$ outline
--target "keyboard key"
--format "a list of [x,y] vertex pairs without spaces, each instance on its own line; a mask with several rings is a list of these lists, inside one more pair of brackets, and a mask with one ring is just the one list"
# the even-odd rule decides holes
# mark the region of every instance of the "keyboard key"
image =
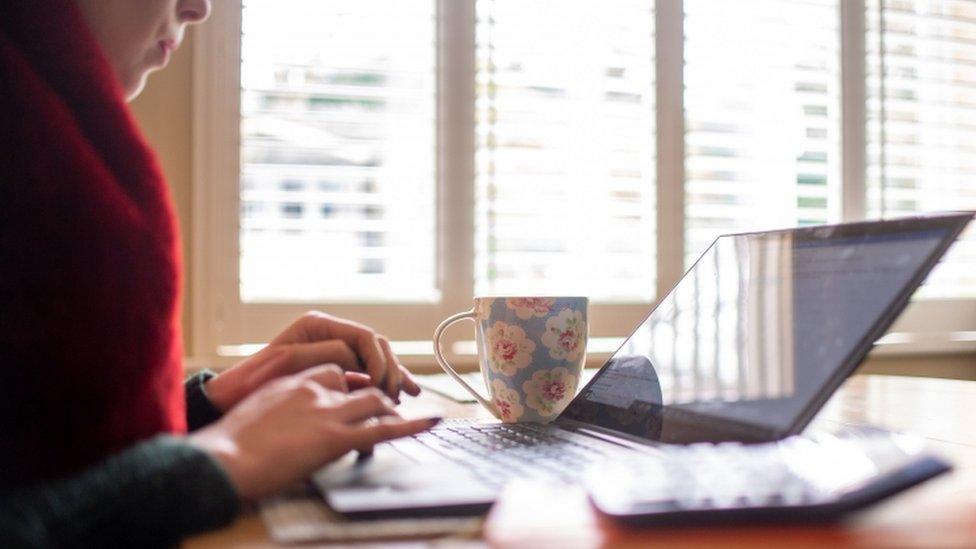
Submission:
[[599,449],[602,443],[572,433],[548,429],[544,426],[532,424],[474,424],[434,429],[413,438],[438,453],[455,461],[469,465],[476,476],[489,483],[498,484],[513,478],[525,477],[558,479],[569,482],[575,482],[586,467],[607,454],[606,449]]

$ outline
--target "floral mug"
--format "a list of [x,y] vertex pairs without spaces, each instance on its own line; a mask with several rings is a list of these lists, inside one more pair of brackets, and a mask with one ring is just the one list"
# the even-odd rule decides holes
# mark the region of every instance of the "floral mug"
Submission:
[[[435,358],[443,370],[466,389],[497,418],[505,422],[550,422],[565,408],[575,395],[584,362],[588,331],[586,297],[476,297],[473,310],[454,315],[444,320],[433,333]],[[489,390],[489,399],[483,396],[462,379],[443,357],[440,346],[441,336],[448,326],[465,318],[474,321],[479,362],[486,386]]]

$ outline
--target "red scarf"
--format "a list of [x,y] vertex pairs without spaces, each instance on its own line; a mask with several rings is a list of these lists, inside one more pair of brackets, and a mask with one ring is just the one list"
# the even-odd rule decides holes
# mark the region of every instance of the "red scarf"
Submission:
[[178,239],[170,197],[156,159],[133,121],[119,83],[72,0],[1,0],[0,5],[0,488],[66,475],[160,432],[185,432],[179,317],[180,277]]

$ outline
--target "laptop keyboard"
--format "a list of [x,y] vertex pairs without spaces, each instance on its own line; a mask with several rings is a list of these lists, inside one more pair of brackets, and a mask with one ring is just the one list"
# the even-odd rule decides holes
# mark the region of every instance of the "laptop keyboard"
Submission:
[[901,483],[908,486],[947,470],[946,464],[923,454],[924,446],[916,439],[867,427],[848,427],[831,434],[821,432],[760,444],[721,443],[655,447],[652,452],[661,451],[658,457],[636,453],[587,470],[583,482],[597,506],[614,514],[648,515],[715,510],[771,509],[821,508],[818,512],[829,513],[825,506],[832,501],[837,511],[861,498],[871,498],[871,489],[886,493]]
[[627,483],[630,496],[666,506],[699,507],[808,503],[814,495],[809,483],[792,473],[774,445],[743,445],[734,443],[655,447],[639,457],[629,460],[620,458],[633,454],[625,448],[615,452],[611,446],[581,435],[531,424],[488,424],[441,428],[413,437],[429,448],[465,466],[484,482],[499,487],[509,480],[520,477],[549,478],[566,482],[578,482],[591,464],[611,459],[615,474],[634,480]]
[[493,486],[500,486],[509,480],[520,477],[547,478],[570,482],[576,481],[588,465],[613,453],[613,446],[609,443],[601,443],[587,437],[535,424],[470,424],[433,429],[412,437],[428,448],[466,467],[483,482]]
[[[795,452],[784,452],[784,444],[746,445],[735,443],[654,446],[639,452],[564,430],[533,424],[464,424],[435,429],[415,436],[415,440],[439,454],[465,466],[480,480],[491,486],[500,487],[511,479],[525,477],[572,482],[592,480],[596,471],[605,483],[614,478],[616,485],[627,493],[618,495],[652,506],[675,509],[737,508],[809,504],[823,497],[823,490],[796,472],[792,464]],[[795,450],[797,444],[815,444],[794,442],[785,447]],[[588,471],[590,479],[583,478]]]
[[599,490],[606,490],[609,484],[614,484],[615,497],[638,502],[645,506],[674,509],[741,508],[809,504],[822,497],[822,491],[807,479],[797,475],[776,444],[746,445],[735,443],[661,447],[656,459],[645,456],[614,461],[601,471],[589,471],[587,482],[591,487],[597,483]]
[[[844,429],[837,433],[813,433],[764,444],[712,443],[627,447],[552,426],[536,424],[476,424],[447,422],[435,429],[412,437],[407,453],[422,461],[448,461],[463,466],[489,488],[499,489],[509,481],[519,478],[556,481],[583,485],[595,505],[609,515],[634,518],[645,522],[709,516],[768,517],[796,518],[796,509],[805,509],[811,518],[833,516],[861,500],[871,502],[873,490],[888,494],[899,481],[908,486],[950,469],[944,462],[924,457],[919,441],[868,428]],[[877,488],[867,488],[870,481],[878,481]],[[886,476],[898,470],[892,481]]]

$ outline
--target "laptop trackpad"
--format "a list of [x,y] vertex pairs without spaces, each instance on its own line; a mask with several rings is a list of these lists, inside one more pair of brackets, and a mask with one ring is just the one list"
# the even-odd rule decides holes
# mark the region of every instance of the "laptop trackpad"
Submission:
[[460,466],[444,460],[433,463],[418,463],[392,448],[388,443],[375,446],[373,456],[360,460],[352,453],[339,461],[316,472],[312,478],[313,483],[333,510],[353,518],[362,518],[391,515],[408,516],[431,515],[477,514],[487,510],[496,498],[497,492],[482,483]]

